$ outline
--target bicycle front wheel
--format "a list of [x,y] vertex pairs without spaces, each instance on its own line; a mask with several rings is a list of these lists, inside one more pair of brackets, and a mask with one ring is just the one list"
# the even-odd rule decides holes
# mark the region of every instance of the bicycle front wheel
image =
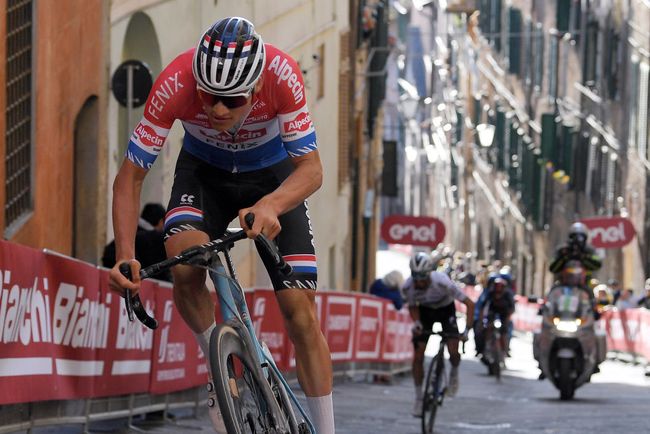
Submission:
[[289,434],[291,431],[278,406],[277,402],[261,369],[257,364],[256,358],[252,356],[244,340],[239,334],[236,328],[229,325],[221,324],[212,332],[210,345],[211,359],[211,370],[218,402],[228,434],[259,434],[263,433],[276,434]]
[[441,381],[439,373],[443,370],[438,367],[438,363],[445,363],[441,361],[439,356],[435,356],[429,367],[426,378],[422,407],[423,411],[421,425],[422,423],[422,434],[432,434],[436,415],[440,399],[441,389]]

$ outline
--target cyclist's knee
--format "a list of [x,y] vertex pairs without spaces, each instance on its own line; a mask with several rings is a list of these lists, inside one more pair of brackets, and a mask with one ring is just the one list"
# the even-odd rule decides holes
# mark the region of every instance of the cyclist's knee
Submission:
[[314,335],[320,333],[320,325],[316,316],[311,311],[301,311],[299,310],[285,313],[285,320],[290,338],[291,338],[294,343],[303,341],[312,342]]

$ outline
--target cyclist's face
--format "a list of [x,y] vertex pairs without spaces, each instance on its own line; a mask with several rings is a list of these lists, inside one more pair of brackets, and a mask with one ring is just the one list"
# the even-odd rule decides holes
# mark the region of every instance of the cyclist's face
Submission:
[[250,111],[255,95],[261,88],[261,80],[259,80],[252,91],[247,95],[224,97],[215,96],[207,93],[197,88],[197,92],[204,111],[212,128],[220,132],[228,130],[239,124]]
[[430,284],[430,278],[427,273],[426,275],[421,275],[413,276],[413,283],[415,288],[418,289],[426,289]]

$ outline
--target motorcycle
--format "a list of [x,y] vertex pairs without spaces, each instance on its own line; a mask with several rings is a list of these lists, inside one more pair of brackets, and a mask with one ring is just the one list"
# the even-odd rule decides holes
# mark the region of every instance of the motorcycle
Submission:
[[559,285],[552,288],[548,294],[546,302],[541,308],[542,320],[541,332],[534,336],[534,357],[538,362],[543,373],[555,386],[560,392],[560,400],[571,400],[577,388],[589,381],[597,365],[604,360],[605,351],[603,347],[603,339],[596,336],[594,315],[592,300],[587,290],[579,286]]

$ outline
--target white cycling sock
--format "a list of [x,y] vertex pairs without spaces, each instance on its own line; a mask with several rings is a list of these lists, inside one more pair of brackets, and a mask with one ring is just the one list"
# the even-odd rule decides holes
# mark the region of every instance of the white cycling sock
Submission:
[[213,322],[206,330],[201,333],[196,333],[195,336],[197,340],[199,345],[205,356],[206,360],[206,364],[208,368],[208,376],[211,382],[211,369],[209,359],[209,347],[210,337],[212,332],[216,327],[216,322]]
[[335,428],[333,410],[332,393],[319,397],[307,397],[307,402],[317,434],[335,434]]
[[416,400],[421,400],[422,398],[422,384],[418,384],[420,385],[415,385],[415,394]]

